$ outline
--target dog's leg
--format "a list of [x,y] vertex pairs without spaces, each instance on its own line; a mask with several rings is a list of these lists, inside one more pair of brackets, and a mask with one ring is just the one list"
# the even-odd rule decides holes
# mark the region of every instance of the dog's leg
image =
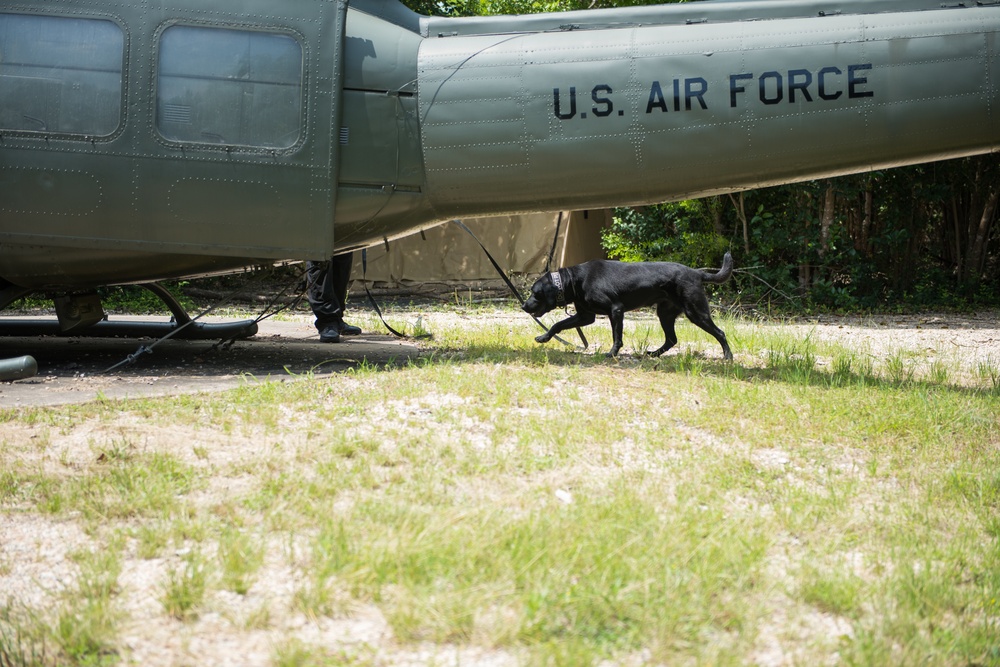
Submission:
[[591,324],[595,321],[596,317],[593,313],[577,311],[577,313],[567,318],[556,323],[545,333],[540,335],[535,338],[536,342],[541,343],[546,343],[559,333],[568,329],[585,326]]
[[719,342],[723,349],[725,360],[732,360],[733,356],[727,341],[725,333],[715,325],[711,317],[707,297],[700,295],[701,298],[693,299],[689,300],[685,312],[687,319],[711,335]]
[[649,356],[658,357],[673,347],[677,342],[677,338],[675,330],[675,321],[682,311],[677,306],[664,302],[657,305],[657,315],[665,336],[665,343],[659,348],[655,350],[645,352]]
[[623,345],[623,333],[624,309],[619,305],[613,305],[610,312],[609,317],[611,324],[613,339],[613,346],[607,354],[608,357],[616,357]]

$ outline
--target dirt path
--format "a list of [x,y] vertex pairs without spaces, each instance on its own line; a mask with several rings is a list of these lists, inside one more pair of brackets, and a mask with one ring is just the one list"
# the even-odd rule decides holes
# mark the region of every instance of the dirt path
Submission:
[[883,359],[897,351],[905,351],[910,355],[946,360],[950,357],[959,360],[962,366],[973,371],[980,362],[1000,363],[1000,312],[986,311],[981,313],[956,315],[952,314],[892,315],[868,317],[853,317],[825,316],[810,320],[802,320],[778,325],[805,336],[812,336],[815,340],[838,343]]
[[[109,373],[105,371],[153,341],[132,339],[95,339],[44,337],[0,338],[0,360],[30,354],[38,361],[39,373],[31,379],[0,383],[0,408],[67,404],[92,400],[98,397],[128,398],[217,391],[264,379],[287,378],[308,374],[326,377],[366,360],[377,365],[420,355],[419,345],[380,332],[345,338],[337,345],[321,344],[309,317],[299,315],[289,321],[263,320],[258,335],[222,350],[213,348],[214,342],[165,341],[150,354],[143,354],[133,363]],[[785,328],[818,341],[838,342],[881,358],[899,350],[929,358],[960,357],[964,366],[974,369],[980,361],[1000,365],[1000,313],[990,311],[977,314],[952,315],[938,314],[855,317],[824,316],[762,325]],[[422,314],[430,328],[469,319],[481,321],[483,326],[511,318],[509,313],[461,315],[443,310]],[[652,313],[630,314],[630,318],[653,319]]]

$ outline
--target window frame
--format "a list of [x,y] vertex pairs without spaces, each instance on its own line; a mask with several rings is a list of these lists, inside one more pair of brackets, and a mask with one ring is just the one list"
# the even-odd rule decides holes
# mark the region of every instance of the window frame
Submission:
[[[119,67],[118,107],[114,126],[108,133],[100,134],[95,132],[54,130],[43,129],[39,130],[16,128],[0,127],[0,135],[16,137],[53,139],[97,143],[106,143],[114,140],[125,130],[127,123],[128,93],[129,87],[129,54],[131,37],[126,26],[118,17],[106,14],[65,14],[28,11],[0,11],[0,16],[8,16],[75,21],[92,21],[106,23],[114,26],[121,37]],[[70,79],[55,79],[64,82]]]
[[[155,139],[160,143],[173,149],[198,150],[230,153],[237,152],[244,154],[279,155],[290,154],[299,150],[305,142],[308,135],[308,115],[309,101],[307,93],[309,52],[308,42],[302,34],[288,27],[272,25],[206,22],[177,19],[160,24],[154,36],[151,60],[151,125]],[[300,56],[298,86],[297,136],[290,145],[281,147],[247,143],[199,141],[184,139],[176,139],[166,136],[161,128],[160,103],[163,35],[171,29],[176,27],[250,33],[290,38],[298,48]]]

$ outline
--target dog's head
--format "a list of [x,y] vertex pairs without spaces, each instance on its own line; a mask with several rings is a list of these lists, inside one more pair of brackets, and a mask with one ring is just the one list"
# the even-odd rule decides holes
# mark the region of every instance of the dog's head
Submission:
[[561,285],[556,284],[559,274],[547,273],[536,280],[531,289],[531,294],[523,306],[524,311],[534,316],[541,316],[558,307],[565,305],[565,294]]

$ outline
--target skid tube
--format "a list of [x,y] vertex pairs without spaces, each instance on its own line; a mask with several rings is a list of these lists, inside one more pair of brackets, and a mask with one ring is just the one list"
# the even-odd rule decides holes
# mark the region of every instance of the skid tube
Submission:
[[255,335],[258,331],[257,321],[252,319],[220,323],[205,323],[194,321],[170,292],[155,282],[140,285],[162,300],[171,312],[173,318],[168,322],[156,322],[146,321],[134,322],[103,320],[83,328],[75,329],[69,333],[64,332],[56,319],[0,319],[0,336],[124,337],[131,338],[147,337],[160,339],[168,336],[180,340],[242,339]]
[[10,382],[32,377],[37,374],[38,368],[37,363],[33,357],[27,355],[10,359],[0,359],[0,382]]

